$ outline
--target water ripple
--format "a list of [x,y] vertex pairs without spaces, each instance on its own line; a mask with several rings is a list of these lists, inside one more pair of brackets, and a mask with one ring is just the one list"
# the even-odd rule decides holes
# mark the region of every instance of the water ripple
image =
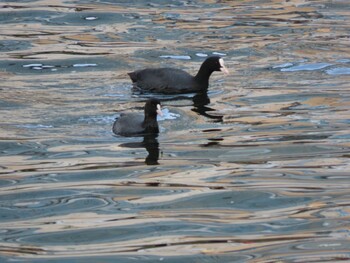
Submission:
[[[0,261],[74,262],[294,262],[349,261],[349,165],[349,58],[345,56],[348,44],[347,5],[340,1],[329,3],[310,1],[297,5],[293,2],[272,2],[255,4],[248,1],[132,1],[56,1],[54,7],[50,1],[23,1],[4,3],[0,19],[1,88],[0,109]],[[205,57],[213,55],[224,56],[230,75],[213,72],[207,93],[178,96],[133,93],[127,72],[148,67],[175,67],[195,75]],[[125,137],[112,135],[111,129],[114,118],[122,111],[143,111],[144,101],[153,96],[161,98],[164,114],[159,120],[161,131],[158,136]]]

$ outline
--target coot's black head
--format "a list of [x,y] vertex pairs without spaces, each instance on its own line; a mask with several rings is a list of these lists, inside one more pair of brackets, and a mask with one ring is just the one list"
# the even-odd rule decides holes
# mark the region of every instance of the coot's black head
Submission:
[[229,74],[229,72],[227,68],[225,67],[223,58],[222,58],[219,56],[213,56],[209,57],[203,62],[202,67],[206,68],[209,72],[217,71],[221,71],[226,74]]
[[159,99],[153,98],[151,98],[146,102],[144,110],[145,112],[145,116],[156,116],[157,114],[162,115],[161,107],[161,103]]

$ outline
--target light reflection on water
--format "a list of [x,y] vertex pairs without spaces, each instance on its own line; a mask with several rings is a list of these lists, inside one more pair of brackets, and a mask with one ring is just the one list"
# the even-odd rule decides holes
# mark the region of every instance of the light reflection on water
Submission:
[[[138,1],[67,1],[59,1],[53,6],[46,0],[7,2],[1,11],[0,64],[1,91],[0,102],[0,196],[0,261],[53,262],[239,262],[311,262],[350,260],[348,221],[349,215],[349,63],[347,38],[349,17],[346,2],[273,2],[257,3],[249,1],[153,1],[149,3]],[[182,68],[194,74],[206,56],[220,53],[232,73],[226,77],[217,73],[212,75],[208,93],[171,96],[161,96],[165,116],[159,119],[161,130],[159,136],[120,137],[112,135],[111,128],[115,117],[122,111],[141,111],[148,94],[133,93],[126,72],[146,67],[167,66]]]

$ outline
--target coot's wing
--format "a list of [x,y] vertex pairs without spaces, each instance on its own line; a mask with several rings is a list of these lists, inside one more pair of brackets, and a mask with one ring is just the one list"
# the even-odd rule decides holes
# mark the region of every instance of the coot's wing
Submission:
[[184,71],[179,69],[167,68],[156,68],[152,69],[146,69],[133,72],[128,74],[136,87],[143,90],[153,92],[170,94],[185,93],[193,92],[199,89],[194,81],[194,77]]
[[142,125],[144,118],[145,117],[141,114],[135,113],[122,113],[119,118],[117,118],[113,125],[113,132],[116,134],[125,135],[129,135],[136,134],[144,132],[144,127],[143,129]]

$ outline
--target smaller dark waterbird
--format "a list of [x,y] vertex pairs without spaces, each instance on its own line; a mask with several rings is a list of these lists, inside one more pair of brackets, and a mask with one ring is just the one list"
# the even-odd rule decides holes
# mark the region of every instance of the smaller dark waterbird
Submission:
[[118,135],[129,136],[133,136],[143,134],[154,134],[159,133],[159,128],[157,120],[157,114],[162,116],[161,105],[161,101],[155,98],[150,98],[146,103],[144,109],[144,115],[137,113],[121,113],[119,117],[115,121],[112,129],[114,133]]
[[216,56],[210,56],[202,64],[197,74],[193,76],[181,69],[169,68],[148,68],[128,73],[133,83],[133,86],[135,90],[165,94],[172,94],[191,93],[206,92],[209,85],[209,78],[214,71],[221,71],[226,74],[229,74],[229,70],[225,67],[223,58]]

